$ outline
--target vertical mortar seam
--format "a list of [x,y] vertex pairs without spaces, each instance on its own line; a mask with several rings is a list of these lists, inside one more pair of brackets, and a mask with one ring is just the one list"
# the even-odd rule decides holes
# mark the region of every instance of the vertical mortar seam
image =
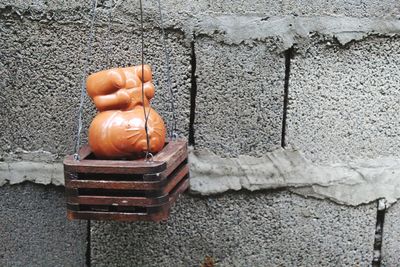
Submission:
[[87,222],[87,233],[86,240],[87,244],[86,251],[86,266],[89,267],[91,266],[91,222],[89,219]]
[[381,266],[382,258],[382,252],[383,236],[384,224],[386,212],[386,204],[384,204],[381,208],[380,202],[386,203],[384,199],[381,199],[377,201],[377,211],[376,224],[373,249],[373,253],[372,266],[375,267],[379,267]]
[[286,142],[287,114],[288,103],[289,95],[289,84],[290,76],[291,60],[293,53],[293,47],[291,47],[284,52],[285,58],[285,71],[284,86],[284,90],[283,111],[282,123],[281,144],[281,148],[285,148],[287,144]]
[[195,120],[196,105],[197,89],[197,85],[196,68],[197,60],[196,62],[195,43],[195,35],[193,32],[193,38],[191,42],[190,41],[191,51],[191,61],[190,59],[191,67],[191,78],[190,99],[190,109],[189,130],[189,145],[195,146],[195,126],[194,128]]

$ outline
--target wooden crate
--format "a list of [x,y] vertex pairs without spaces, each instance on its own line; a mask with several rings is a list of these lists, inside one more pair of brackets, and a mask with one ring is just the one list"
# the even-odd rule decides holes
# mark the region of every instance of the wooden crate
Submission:
[[137,160],[96,160],[88,145],[79,151],[80,161],[74,160],[73,156],[68,156],[64,161],[64,170],[67,204],[67,219],[134,221],[162,221],[168,219],[170,209],[178,197],[189,187],[189,173],[187,144],[186,140],[168,141],[162,152],[161,151],[154,156],[153,161],[147,162],[143,159]]

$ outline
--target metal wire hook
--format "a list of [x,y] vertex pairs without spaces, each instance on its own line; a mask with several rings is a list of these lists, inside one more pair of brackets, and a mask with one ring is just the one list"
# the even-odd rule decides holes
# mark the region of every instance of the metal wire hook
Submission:
[[[145,160],[147,162],[153,162],[154,160],[154,155],[150,152],[146,151],[146,155]],[[149,156],[150,154],[151,158],[149,160]]]

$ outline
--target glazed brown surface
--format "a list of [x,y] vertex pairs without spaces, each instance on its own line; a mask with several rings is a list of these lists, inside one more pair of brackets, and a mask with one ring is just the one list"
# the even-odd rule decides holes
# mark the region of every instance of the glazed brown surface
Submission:
[[[99,112],[93,120],[89,129],[89,144],[96,157],[100,159],[112,159],[135,158],[142,156],[147,151],[154,153],[159,152],[164,146],[165,142],[166,130],[164,122],[160,115],[150,107],[150,100],[154,97],[155,89],[152,80],[152,74],[150,66],[144,64],[143,75],[141,66],[104,70],[93,74],[88,77],[86,85],[87,91]],[[149,147],[147,144],[145,128],[145,119],[144,108],[147,116],[147,124],[149,139]],[[142,95],[142,82],[144,90],[144,98]]]

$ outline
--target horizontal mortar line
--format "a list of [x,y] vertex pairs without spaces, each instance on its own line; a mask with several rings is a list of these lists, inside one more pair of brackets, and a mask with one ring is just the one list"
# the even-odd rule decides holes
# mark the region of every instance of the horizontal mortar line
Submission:
[[[331,164],[318,164],[306,159],[300,151],[285,149],[279,149],[271,152],[267,152],[268,156],[262,157],[254,157],[248,156],[236,158],[223,158],[216,155],[211,152],[195,150],[189,154],[190,170],[191,176],[190,183],[192,193],[206,195],[221,193],[231,190],[247,189],[253,191],[258,190],[284,188],[292,190],[301,195],[327,198],[337,203],[356,206],[361,204],[370,202],[383,197],[387,199],[390,205],[400,198],[399,192],[394,192],[393,188],[400,187],[400,157],[394,157],[369,159]],[[0,162],[0,186],[7,183],[14,184],[30,181],[40,184],[64,185],[63,165],[61,162],[49,163],[26,161],[17,162]]]

